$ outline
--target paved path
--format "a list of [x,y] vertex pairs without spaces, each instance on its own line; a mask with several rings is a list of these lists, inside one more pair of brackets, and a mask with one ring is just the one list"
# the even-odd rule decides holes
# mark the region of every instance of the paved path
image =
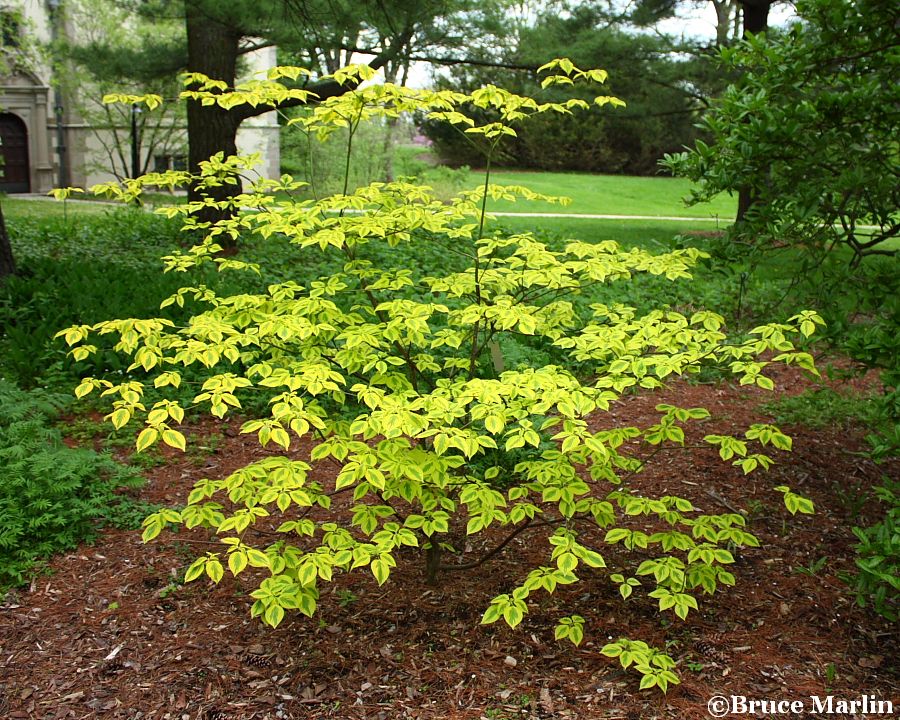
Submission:
[[[488,214],[498,217],[549,218],[597,220],[654,221],[685,222],[713,222],[718,224],[729,225],[734,222],[734,218],[716,217],[692,217],[672,216],[605,214],[554,213],[488,211]],[[21,193],[23,194],[8,195],[6,198],[58,202],[54,198],[44,195]],[[88,203],[123,207],[123,203],[108,201],[84,199],[74,199],[75,204]],[[857,229],[870,230],[879,229],[874,225],[857,225]]]
[[599,214],[555,213],[508,212],[489,211],[489,214],[500,217],[525,217],[548,218],[583,219],[635,220],[652,220],[686,222],[712,222],[729,224],[734,221],[728,218],[714,217],[693,217],[671,216],[641,215]]

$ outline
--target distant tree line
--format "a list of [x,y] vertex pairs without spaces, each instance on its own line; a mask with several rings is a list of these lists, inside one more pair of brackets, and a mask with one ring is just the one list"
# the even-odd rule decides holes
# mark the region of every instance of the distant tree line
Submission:
[[[513,44],[503,49],[498,61],[518,70],[459,65],[437,77],[440,86],[465,92],[490,82],[551,101],[573,96],[571,90],[558,86],[541,91],[533,73],[521,70],[539,66],[553,57],[568,57],[581,67],[602,67],[610,73],[606,86],[610,94],[625,99],[628,105],[613,112],[599,108],[575,116],[547,115],[521,129],[517,138],[506,140],[499,162],[508,166],[546,170],[565,170],[643,175],[659,173],[658,159],[704,137],[696,126],[700,113],[708,104],[710,98],[724,89],[728,79],[711,64],[708,57],[713,49],[686,44],[663,35],[640,32],[637,23],[652,19],[643,7],[638,14],[614,16],[596,6],[587,4],[573,7],[562,16],[548,11],[515,31]],[[477,164],[478,153],[465,136],[439,123],[424,123],[423,129],[443,161],[453,164]],[[728,25],[723,36],[724,43],[732,41]]]

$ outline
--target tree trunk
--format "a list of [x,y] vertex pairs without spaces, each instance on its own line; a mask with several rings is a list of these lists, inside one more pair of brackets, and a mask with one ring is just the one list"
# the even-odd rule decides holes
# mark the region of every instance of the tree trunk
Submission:
[[[768,15],[771,4],[771,0],[741,0],[741,8],[743,19],[743,37],[746,38],[750,34],[757,34],[766,31]],[[755,202],[755,194],[752,187],[745,185],[739,188],[738,205],[736,223],[741,223]]]
[[743,221],[747,213],[753,206],[756,200],[756,195],[752,188],[748,185],[744,185],[739,188],[738,195],[738,204],[736,218],[736,222],[739,223]]
[[[186,2],[185,13],[188,47],[188,72],[200,72],[212,79],[225,81],[229,87],[234,87],[241,34],[234,28],[222,23],[205,13],[192,2]],[[199,101],[189,100],[187,104],[187,119],[189,150],[189,170],[193,173],[199,172],[199,164],[220,151],[226,156],[237,154],[236,137],[241,118],[237,113],[230,112],[216,105],[204,106]],[[207,189],[203,192],[218,201],[229,199],[240,192],[242,186],[226,184],[216,188]],[[201,222],[214,222],[229,216],[228,212],[213,208],[205,208],[194,216]],[[188,197],[189,201],[201,200],[201,195],[195,185],[189,188]]]
[[743,36],[746,38],[748,34],[758,34],[767,30],[767,25],[768,15],[771,4],[771,0],[741,0],[741,6],[743,17]]
[[[237,63],[240,53],[241,29],[221,21],[216,10],[225,4],[220,0],[187,0],[185,4],[185,20],[188,50],[187,72],[199,72],[212,79],[222,80],[231,88],[235,84]],[[272,105],[240,106],[228,111],[216,105],[203,106],[199,101],[189,100],[187,106],[187,118],[189,153],[188,163],[191,173],[199,172],[199,164],[220,151],[226,156],[237,154],[236,141],[237,131],[242,121],[274,109]],[[351,91],[356,85],[327,80],[313,85],[308,88],[316,93],[319,101]],[[388,49],[368,64],[377,71],[411,38],[412,30],[408,28],[400,33]],[[228,200],[241,192],[240,182],[205,190],[204,194],[217,201]],[[234,209],[204,208],[192,216],[200,222],[214,222],[234,215]],[[197,187],[191,185],[188,192],[189,202],[202,199]],[[277,105],[284,108],[306,104],[304,100],[290,99]],[[219,241],[224,245],[229,242],[227,235],[221,235]],[[336,61],[341,61],[338,53]]]
[[383,149],[384,164],[383,171],[384,181],[389,183],[395,181],[393,160],[395,141],[395,134],[397,126],[399,122],[399,118],[395,117],[389,117],[386,119]]
[[732,0],[713,0],[713,4],[717,19],[716,24],[716,45],[720,47],[726,46],[730,43],[733,26],[733,15],[739,15],[739,11]]
[[438,585],[438,576],[440,571],[441,549],[436,537],[432,537],[426,550],[426,565],[425,569],[426,579],[426,584],[430,586],[434,586]]
[[0,206],[0,284],[2,284],[7,276],[13,275],[16,270],[11,245],[2,210],[2,206]]

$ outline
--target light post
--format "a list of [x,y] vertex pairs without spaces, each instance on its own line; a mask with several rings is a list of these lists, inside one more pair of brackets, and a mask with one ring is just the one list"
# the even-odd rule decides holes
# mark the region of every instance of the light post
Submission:
[[140,169],[140,137],[138,125],[138,117],[141,112],[141,108],[136,104],[132,104],[131,109],[131,163],[132,167],[131,178],[137,178],[141,174]]
[[[58,187],[68,187],[71,183],[69,172],[64,122],[64,108],[61,88],[59,81],[54,81],[54,113],[56,125],[56,151],[58,155]],[[50,13],[51,25],[51,37],[54,44],[58,41],[60,34],[60,26],[62,22],[61,4],[62,0],[47,0],[47,5]]]

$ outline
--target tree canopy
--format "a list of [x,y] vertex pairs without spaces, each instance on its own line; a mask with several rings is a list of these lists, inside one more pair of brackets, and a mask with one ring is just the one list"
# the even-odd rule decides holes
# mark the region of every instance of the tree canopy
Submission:
[[900,48],[896,28],[900,15],[896,4],[885,0],[802,0],[796,7],[801,20],[783,35],[751,37],[734,47],[721,50],[720,63],[726,71],[738,71],[740,79],[730,86],[703,119],[703,127],[713,140],[698,143],[692,152],[670,156],[665,164],[675,172],[697,182],[696,201],[749,186],[755,201],[737,230],[744,239],[766,243],[789,241],[822,248],[845,243],[858,259],[865,255],[897,252],[884,247],[883,241],[900,234],[900,181],[897,108],[900,95],[895,77]]

